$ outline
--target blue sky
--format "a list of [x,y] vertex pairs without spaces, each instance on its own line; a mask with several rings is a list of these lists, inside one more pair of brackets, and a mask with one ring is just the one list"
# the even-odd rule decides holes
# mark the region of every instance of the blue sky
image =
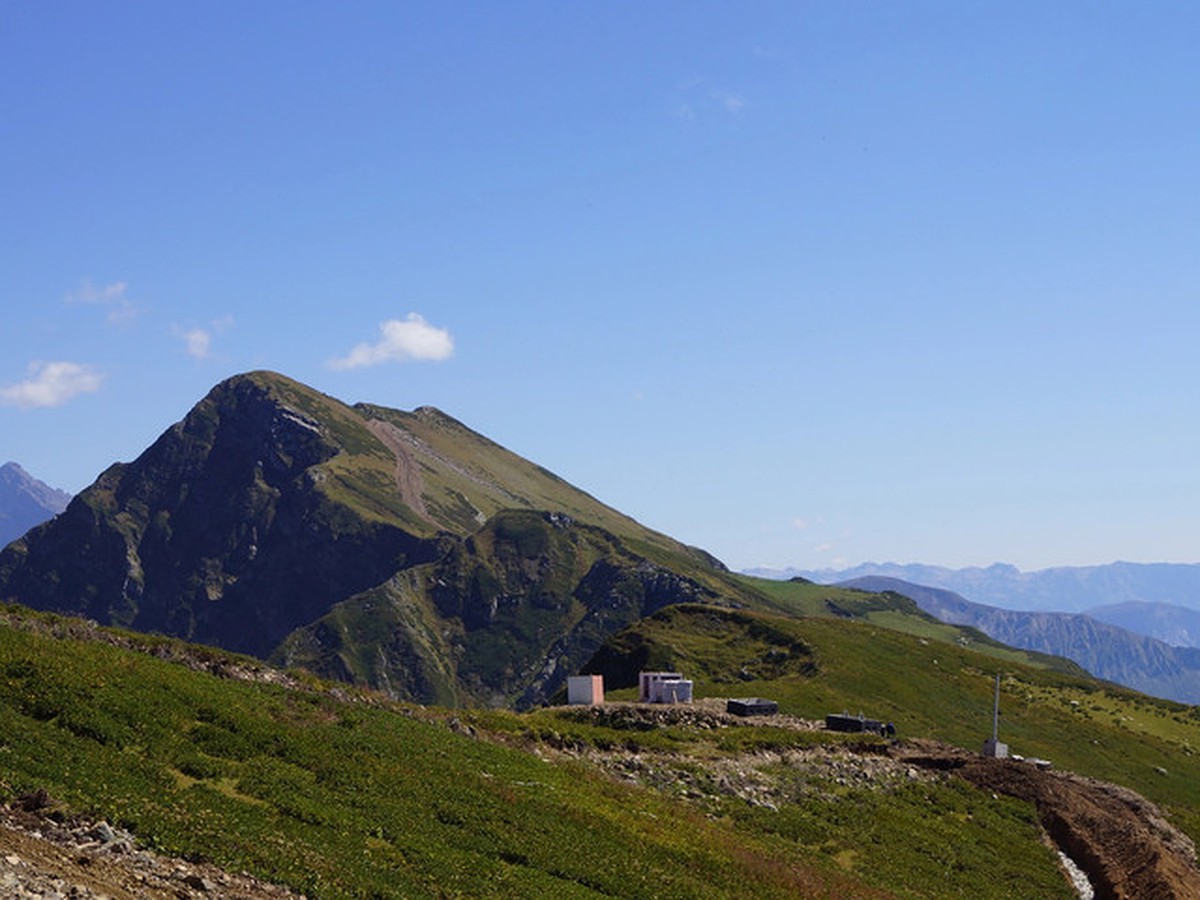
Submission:
[[113,461],[132,459],[225,376],[262,367],[280,371],[342,399],[407,408],[432,404],[649,525],[710,550],[732,566],[828,567],[883,560],[961,566],[1002,560],[1023,567],[1200,558],[1200,390],[1200,178],[1200,7],[1190,3],[976,2],[596,3],[0,2],[0,300],[0,453],[55,486],[79,491]]

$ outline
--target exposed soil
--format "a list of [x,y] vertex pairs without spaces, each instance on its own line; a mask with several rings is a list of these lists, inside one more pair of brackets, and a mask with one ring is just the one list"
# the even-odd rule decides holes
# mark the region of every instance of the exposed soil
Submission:
[[419,466],[410,452],[410,445],[403,431],[390,423],[376,419],[367,421],[366,426],[394,455],[396,459],[394,474],[395,480],[402,499],[417,515],[429,522],[433,522],[426,509],[423,498],[423,482]]
[[1136,898],[1142,900],[1177,898],[1200,898],[1200,874],[1192,840],[1169,824],[1156,806],[1130,789],[1069,773],[1047,770],[1027,761],[985,758],[929,742],[910,742],[899,750],[900,755],[915,765],[940,769],[957,775],[980,788],[1024,799],[1036,805],[1042,825],[1053,842],[1073,859],[1088,876],[1098,898]]

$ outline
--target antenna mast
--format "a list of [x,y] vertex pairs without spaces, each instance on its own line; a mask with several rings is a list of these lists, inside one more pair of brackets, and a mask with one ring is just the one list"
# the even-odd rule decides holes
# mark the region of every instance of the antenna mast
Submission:
[[997,671],[995,682],[993,713],[993,729],[991,739],[984,741],[983,746],[983,756],[997,758],[1005,758],[1009,755],[1007,745],[1000,742],[998,737],[1000,686],[1001,675]]
[[993,716],[993,732],[992,737],[993,743],[998,743],[998,729],[999,713],[1000,691],[1000,673],[997,671],[995,685],[995,694]]

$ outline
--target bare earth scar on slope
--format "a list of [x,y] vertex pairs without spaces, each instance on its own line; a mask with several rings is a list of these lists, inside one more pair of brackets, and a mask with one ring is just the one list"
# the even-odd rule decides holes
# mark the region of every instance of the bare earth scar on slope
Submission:
[[420,474],[419,467],[410,450],[410,443],[405,434],[396,426],[378,419],[367,421],[366,426],[393,454],[396,460],[394,475],[402,500],[423,519],[432,522],[423,501],[423,480]]
[[1168,823],[1158,807],[1131,789],[1070,773],[1042,770],[1028,762],[986,758],[927,741],[915,741],[900,751],[900,756],[919,766],[949,771],[980,788],[1010,795],[1034,803],[1043,827],[1054,843],[1068,854],[1088,876],[1099,897],[1163,900],[1200,897],[1200,874],[1192,840]]

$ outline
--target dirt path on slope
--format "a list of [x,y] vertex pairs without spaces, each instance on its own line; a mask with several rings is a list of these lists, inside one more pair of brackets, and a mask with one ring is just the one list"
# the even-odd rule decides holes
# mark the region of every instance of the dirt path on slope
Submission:
[[419,468],[400,429],[389,423],[373,418],[366,423],[366,427],[394,454],[396,461],[394,476],[402,501],[422,518],[432,522],[423,501],[423,482]]
[[1133,900],[1171,900],[1175,898],[1200,898],[1200,873],[1192,840],[1168,823],[1158,807],[1130,789],[1069,773],[1046,770],[1026,761],[987,758],[928,742],[907,742],[896,749],[897,755],[916,765],[950,772],[981,788],[1032,802],[1048,835],[1088,876],[1098,898],[1129,898]]

